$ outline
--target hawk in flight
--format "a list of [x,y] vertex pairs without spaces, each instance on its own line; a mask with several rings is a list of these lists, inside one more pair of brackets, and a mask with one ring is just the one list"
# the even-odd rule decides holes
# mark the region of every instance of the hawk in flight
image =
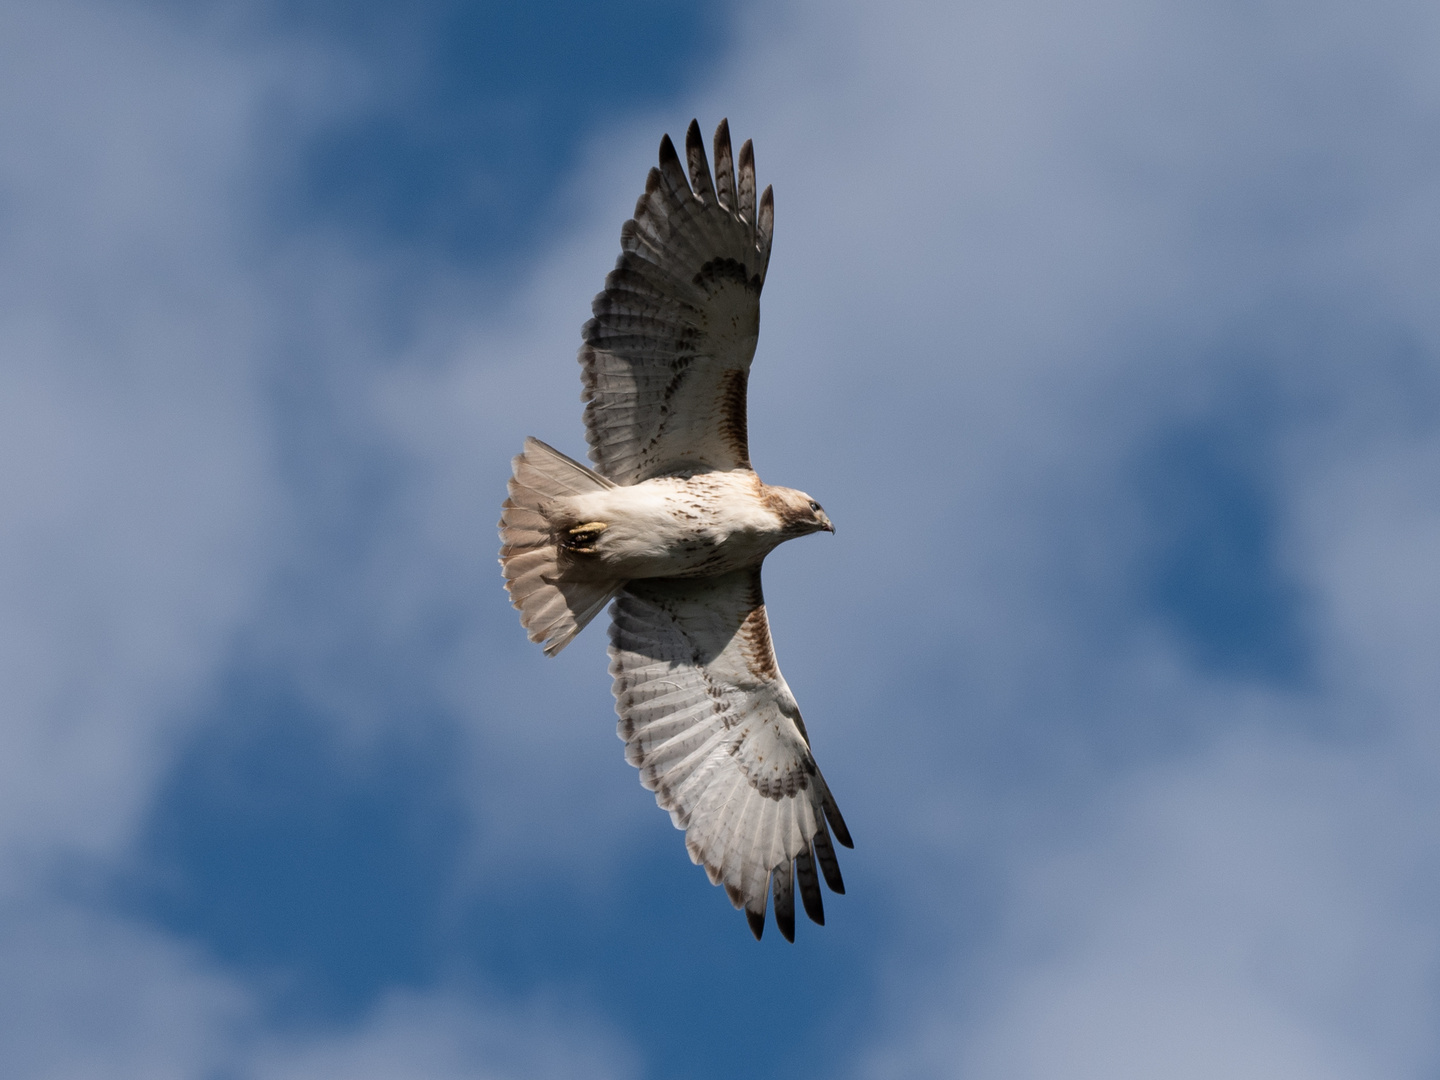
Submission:
[[621,254],[594,301],[580,351],[591,470],[532,437],[514,462],[500,524],[501,560],[507,589],[530,638],[554,656],[613,598],[609,654],[620,736],[643,784],[685,833],[687,851],[745,914],[756,939],[762,934],[770,894],[780,932],[793,942],[795,887],[811,920],[824,924],[819,875],[838,894],[844,887],[831,837],[850,848],[849,832],[811,753],[806,727],[774,656],[761,586],[761,564],[768,553],[785,540],[835,528],[819,504],[803,491],[764,484],[751,467],[747,442],[747,379],[758,337],[759,301],[771,247],[774,199],[769,188],[757,199],[751,142],[733,158],[727,121],[715,131],[713,177],[698,126],[691,121],[683,163],[667,134],[634,212],[621,231]]

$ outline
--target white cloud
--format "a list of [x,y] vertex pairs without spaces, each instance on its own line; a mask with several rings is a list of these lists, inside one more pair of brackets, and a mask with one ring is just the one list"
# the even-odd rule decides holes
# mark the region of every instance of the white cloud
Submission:
[[166,1080],[211,1075],[253,1021],[253,1004],[245,992],[207,966],[195,951],[160,934],[66,904],[6,906],[0,940],[0,1047],[7,1074],[16,1077],[65,1077],[71,1080]]
[[251,633],[299,539],[293,492],[281,470],[273,378],[296,341],[335,352],[355,344],[343,329],[362,308],[372,268],[317,245],[276,254],[257,242],[257,180],[266,176],[265,153],[288,153],[288,144],[262,145],[278,102],[300,127],[354,99],[342,57],[280,41],[257,46],[195,18],[184,28],[147,5],[47,1],[0,8],[0,329],[0,881],[0,1054],[7,1076],[52,1077],[622,1075],[632,1070],[615,1042],[569,1007],[521,1010],[458,991],[391,998],[349,1029],[267,1037],[264,993],[187,942],[110,911],[90,869],[124,864],[159,786],[242,633]]
[[[64,4],[7,4],[0,19],[0,139],[8,148],[0,168],[0,270],[8,284],[0,301],[0,646],[0,709],[6,716],[0,759],[0,859],[32,859],[38,868],[62,851],[110,855],[127,841],[164,762],[175,715],[204,684],[264,575],[274,542],[277,490],[258,382],[256,307],[261,293],[238,264],[232,203],[255,105],[269,78],[232,55],[185,40],[161,22],[128,9]],[[6,870],[7,889],[25,880]]]
[[1437,943],[1435,921],[1413,890],[1417,882],[1408,861],[1440,840],[1425,824],[1396,835],[1396,821],[1433,819],[1434,805],[1385,747],[1339,748],[1271,737],[1236,740],[1111,788],[1101,820],[1063,854],[1017,850],[1004,932],[941,996],[874,1055],[868,1075],[1058,1076],[1417,1076],[1434,1053],[1432,979]]
[[530,1014],[494,1007],[482,1008],[462,996],[442,993],[432,995],[396,994],[381,1002],[359,1030],[278,1043],[256,1056],[254,1080],[388,1080],[399,1077],[424,1077],[428,1080],[546,1080],[550,1078],[593,1077],[600,1079],[636,1075],[634,1059],[599,1027],[577,1018],[574,1008],[561,1011],[532,1010]]
[[52,903],[39,907],[7,907],[0,944],[0,1052],[7,1076],[85,1080],[166,1080],[221,1075],[257,1080],[391,1080],[395,1078],[521,1080],[569,1077],[621,1078],[637,1074],[635,1057],[576,1002],[537,998],[524,1006],[484,999],[463,987],[387,995],[354,1022],[332,1026],[267,1023],[263,995],[221,971],[197,949],[161,933],[79,907]]

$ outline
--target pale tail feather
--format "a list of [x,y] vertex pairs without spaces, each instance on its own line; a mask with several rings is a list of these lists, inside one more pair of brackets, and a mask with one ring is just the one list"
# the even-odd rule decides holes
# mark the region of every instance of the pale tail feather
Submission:
[[531,641],[542,642],[546,655],[555,656],[607,603],[624,584],[623,580],[567,577],[546,510],[558,498],[616,486],[612,482],[534,438],[526,438],[524,451],[512,461],[513,472],[499,525],[502,544],[500,558],[506,586]]

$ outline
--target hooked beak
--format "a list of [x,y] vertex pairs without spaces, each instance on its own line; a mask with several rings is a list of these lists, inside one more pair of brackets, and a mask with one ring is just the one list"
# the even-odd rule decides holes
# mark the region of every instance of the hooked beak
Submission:
[[820,516],[821,529],[832,534],[836,531],[834,526],[828,516],[822,512]]

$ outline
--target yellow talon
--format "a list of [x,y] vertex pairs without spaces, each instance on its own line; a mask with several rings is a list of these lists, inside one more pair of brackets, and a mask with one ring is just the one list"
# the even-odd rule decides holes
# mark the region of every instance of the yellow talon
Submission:
[[600,534],[609,526],[604,522],[592,522],[575,526],[568,529],[562,545],[574,552],[583,553],[593,553]]

